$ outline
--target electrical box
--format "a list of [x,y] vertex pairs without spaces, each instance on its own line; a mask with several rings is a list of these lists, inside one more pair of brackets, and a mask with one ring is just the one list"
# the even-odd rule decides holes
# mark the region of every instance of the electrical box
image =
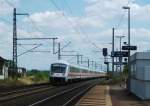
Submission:
[[131,92],[133,93],[140,98],[144,100],[146,99],[150,99],[150,52],[138,52],[134,54],[130,57],[130,63],[129,63],[131,67],[130,66],[131,70],[131,77],[130,82],[131,80],[130,85],[131,83],[130,88]]

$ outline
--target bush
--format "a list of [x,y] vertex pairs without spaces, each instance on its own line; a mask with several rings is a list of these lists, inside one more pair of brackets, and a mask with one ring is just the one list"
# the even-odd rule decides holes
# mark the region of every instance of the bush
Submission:
[[27,77],[30,77],[32,81],[36,83],[37,81],[37,83],[44,82],[48,82],[49,80],[49,72],[47,71],[40,71],[36,70],[32,70],[27,72]]

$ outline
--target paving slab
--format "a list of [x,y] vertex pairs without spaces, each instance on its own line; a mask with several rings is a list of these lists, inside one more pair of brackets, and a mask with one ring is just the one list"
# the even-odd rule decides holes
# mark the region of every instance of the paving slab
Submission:
[[112,101],[113,106],[150,106],[150,100],[148,100],[144,101],[138,98],[134,95],[128,92],[125,88],[120,86],[121,85],[111,85],[110,88],[110,93]]
[[89,91],[89,92],[84,95],[76,105],[77,106],[112,106],[111,99],[109,92],[109,86],[106,86],[98,85],[94,87]]

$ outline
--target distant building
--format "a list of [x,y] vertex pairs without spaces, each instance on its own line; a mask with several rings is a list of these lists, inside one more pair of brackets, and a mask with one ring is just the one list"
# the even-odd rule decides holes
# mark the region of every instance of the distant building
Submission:
[[7,61],[7,60],[1,57],[0,58],[0,79],[4,79],[8,78],[8,65],[6,61]]
[[26,68],[20,67],[19,66],[17,71],[19,76],[24,76],[26,73]]
[[130,88],[131,92],[135,94],[137,96],[142,99],[150,99],[150,52],[138,52],[134,54],[133,54],[130,59],[131,71],[131,79]]

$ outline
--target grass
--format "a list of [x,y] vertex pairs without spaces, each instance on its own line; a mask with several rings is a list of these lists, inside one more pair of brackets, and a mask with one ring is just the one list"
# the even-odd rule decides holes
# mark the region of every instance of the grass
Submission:
[[127,76],[128,75],[124,74],[124,72],[120,73],[118,73],[118,74],[114,76],[110,75],[110,78],[107,80],[103,80],[99,83],[102,85],[111,85],[118,84],[125,83],[126,78],[127,80]]
[[30,79],[32,82],[37,83],[44,83],[49,81],[49,71],[35,71],[31,70],[33,71],[28,71],[26,77]]
[[0,86],[7,86],[7,87],[11,86],[15,86],[26,85],[26,84],[22,82],[17,79],[7,78],[9,79],[0,80]]
[[49,71],[45,71],[31,70],[32,71],[27,71],[26,75],[21,77],[17,77],[13,79],[12,78],[4,79],[5,80],[0,80],[0,86],[8,86],[6,87],[12,86],[16,86],[27,85],[34,84],[45,83],[49,82]]

